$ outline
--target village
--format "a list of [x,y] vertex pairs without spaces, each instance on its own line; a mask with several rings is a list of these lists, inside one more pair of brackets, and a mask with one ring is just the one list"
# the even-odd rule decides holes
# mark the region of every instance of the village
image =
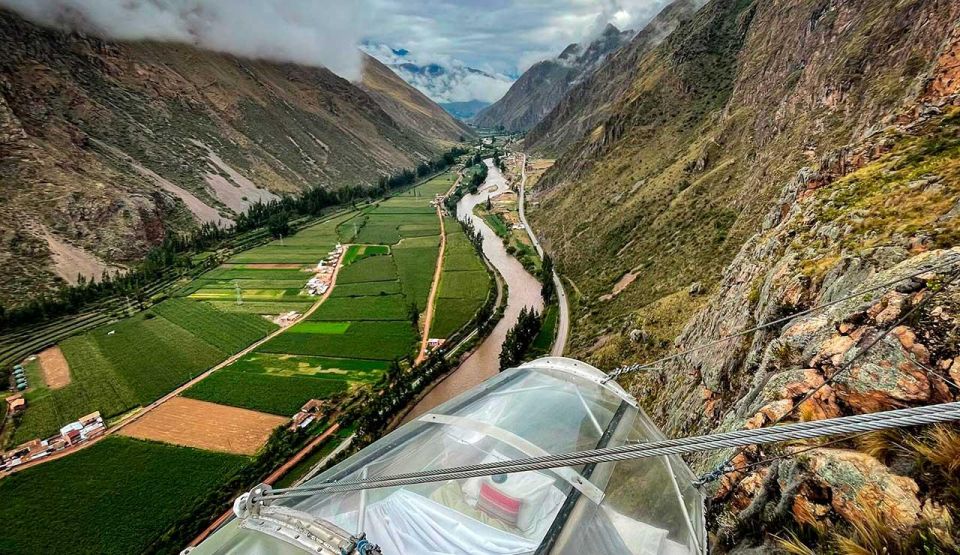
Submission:
[[[32,461],[42,459],[70,447],[75,447],[100,436],[106,432],[106,426],[99,411],[95,411],[67,424],[61,428],[58,434],[45,439],[34,439],[17,446],[10,450],[0,454],[0,473],[9,470]],[[26,409],[26,401],[21,393],[6,398],[8,415],[16,415]]]

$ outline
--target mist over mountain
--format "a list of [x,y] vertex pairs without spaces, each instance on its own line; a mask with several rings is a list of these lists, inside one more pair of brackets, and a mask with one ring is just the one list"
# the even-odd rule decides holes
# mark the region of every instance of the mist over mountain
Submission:
[[1,0],[0,4],[35,22],[69,31],[78,31],[110,39],[129,41],[146,40],[170,41],[249,58],[325,67],[347,79],[358,79],[361,73],[361,55],[355,48],[361,39],[368,13],[363,2],[340,2],[333,0],[287,0],[283,2],[212,2],[208,0],[184,0],[172,2],[120,2],[116,1],[86,2],[79,0]]
[[451,59],[431,60],[421,60],[415,54],[401,48],[397,49],[384,45],[367,42],[363,44],[363,50],[392,69],[407,82],[441,105],[455,103],[475,103],[461,105],[460,110],[467,107],[467,112],[478,103],[491,103],[501,98],[514,81],[510,77],[491,71],[486,71],[468,66],[456,60]]
[[476,100],[461,102],[448,102],[439,104],[442,108],[455,117],[464,121],[469,121],[484,108],[490,105],[490,103]]
[[473,120],[478,127],[501,128],[508,131],[524,131],[534,126],[559,103],[568,91],[603,63],[606,58],[627,42],[633,35],[632,30],[621,31],[609,22],[588,44],[569,44],[556,58],[540,61],[531,66],[510,88],[504,96],[490,106],[480,111]]

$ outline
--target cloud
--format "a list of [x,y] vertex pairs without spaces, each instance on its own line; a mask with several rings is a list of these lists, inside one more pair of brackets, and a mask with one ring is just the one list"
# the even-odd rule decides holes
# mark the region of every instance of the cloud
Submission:
[[117,40],[141,40],[146,39],[187,43],[203,48],[247,57],[326,67],[347,79],[358,79],[362,61],[357,48],[367,24],[369,11],[366,0],[244,0],[228,1],[206,0],[0,0],[1,4],[38,23]]
[[374,15],[366,38],[374,42],[407,49],[421,57],[438,59],[443,56],[458,60],[468,66],[480,68],[488,66],[497,72],[514,78],[535,62],[557,56],[568,44],[588,40],[600,32],[608,22],[618,27],[638,30],[671,1],[664,0],[370,0]]
[[506,93],[514,80],[509,77],[498,73],[490,67],[476,68],[469,67],[456,59],[446,55],[432,56],[424,56],[404,48],[397,48],[387,45],[367,42],[362,45],[363,50],[391,67],[409,83],[434,100],[441,103],[477,100],[488,102],[494,102]]

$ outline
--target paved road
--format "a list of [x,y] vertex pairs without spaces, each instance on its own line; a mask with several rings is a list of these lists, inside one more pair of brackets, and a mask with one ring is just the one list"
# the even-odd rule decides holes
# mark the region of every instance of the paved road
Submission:
[[[568,299],[560,277],[554,269],[553,278],[559,303],[559,314],[556,338],[550,354],[554,356],[562,356],[565,349],[569,334],[569,324],[570,320]],[[527,233],[539,255],[543,258],[544,252],[525,216],[525,188],[527,176],[526,171],[526,155],[521,153],[522,174],[519,192],[519,217],[525,228]]]

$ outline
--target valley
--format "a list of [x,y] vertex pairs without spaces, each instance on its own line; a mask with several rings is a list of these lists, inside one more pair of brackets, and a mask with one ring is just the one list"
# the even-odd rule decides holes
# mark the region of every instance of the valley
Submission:
[[[247,467],[263,455],[263,446],[285,435],[288,442],[320,434],[366,389],[377,389],[384,379],[398,380],[411,366],[398,367],[396,360],[413,360],[420,350],[422,329],[441,339],[468,325],[487,298],[491,283],[487,272],[456,220],[440,212],[435,199],[455,186],[456,175],[449,171],[386,199],[328,217],[290,236],[236,254],[223,263],[176,290],[170,298],[135,316],[71,338],[62,344],[72,381],[60,389],[45,388],[39,380],[26,392],[27,408],[20,416],[11,444],[55,433],[65,422],[96,410],[107,420],[107,431],[50,456],[9,468],[13,474],[0,479],[0,491],[19,491],[24,503],[47,498],[50,512],[72,514],[82,508],[63,505],[68,500],[42,488],[70,489],[77,465],[93,465],[120,450],[131,454],[153,449],[188,463],[196,450]],[[302,406],[318,402],[304,431],[286,432],[286,423]],[[304,293],[304,283],[315,274],[323,278],[327,289],[315,299]],[[53,542],[38,528],[16,539],[23,549],[33,541]],[[431,323],[411,321],[411,314],[427,316],[428,294],[435,293]],[[113,499],[131,495],[118,480],[119,488],[105,484]],[[78,491],[67,498],[85,505],[96,502]],[[440,230],[445,229],[447,248],[440,259]],[[174,358],[188,348],[195,350],[188,359]],[[156,536],[139,533],[140,541],[153,542]],[[90,478],[112,480],[110,475],[97,472]],[[11,519],[20,506],[7,505]],[[97,552],[114,552],[114,548],[100,545]],[[171,479],[183,465],[170,466]],[[205,495],[203,487],[185,496]],[[49,481],[54,474],[64,477],[62,481]],[[137,481],[136,472],[124,480]]]
[[[677,0],[647,3],[418,3],[239,3],[228,12],[205,0],[189,11],[149,2],[95,9],[36,0],[52,12],[0,0],[0,404],[0,553],[179,553],[187,546],[201,555],[301,548],[326,555],[362,555],[366,539],[399,553],[862,554],[960,553],[960,36],[960,3],[948,0]],[[875,424],[901,408],[936,417]]]

